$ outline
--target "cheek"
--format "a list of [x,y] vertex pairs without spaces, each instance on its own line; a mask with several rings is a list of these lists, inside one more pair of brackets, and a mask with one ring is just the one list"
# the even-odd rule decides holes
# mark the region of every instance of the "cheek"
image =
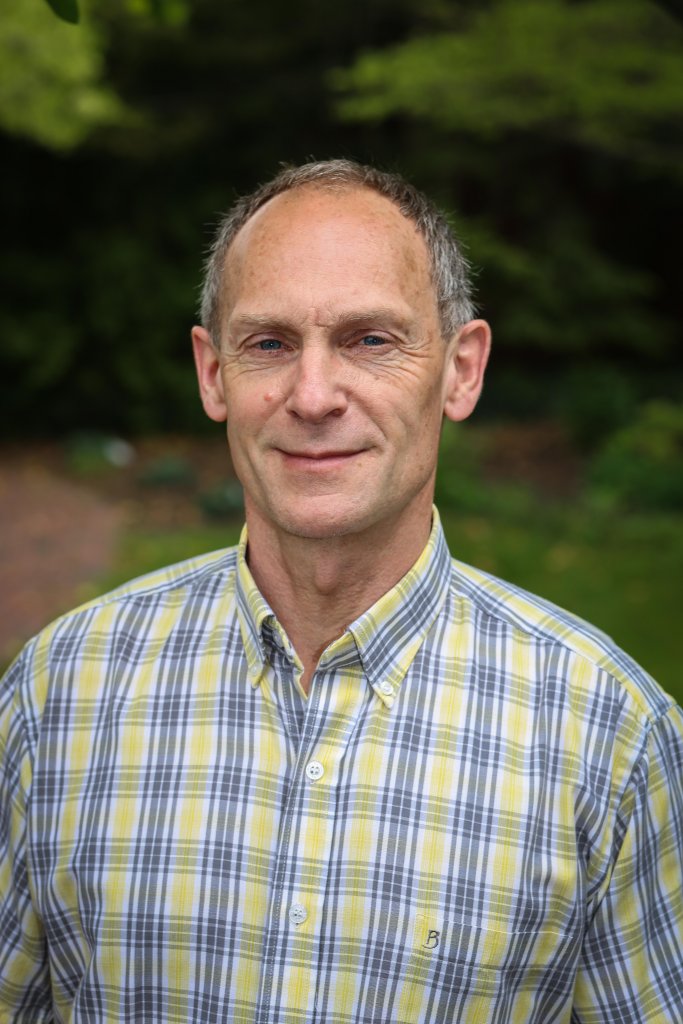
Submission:
[[416,389],[404,395],[397,407],[399,416],[405,429],[412,437],[425,439],[440,432],[443,415],[443,408],[440,389],[437,385],[428,388]]
[[258,430],[259,425],[269,420],[278,405],[279,393],[277,387],[261,382],[250,380],[248,376],[242,376],[237,378],[232,378],[226,388],[226,402],[229,420],[247,432]]

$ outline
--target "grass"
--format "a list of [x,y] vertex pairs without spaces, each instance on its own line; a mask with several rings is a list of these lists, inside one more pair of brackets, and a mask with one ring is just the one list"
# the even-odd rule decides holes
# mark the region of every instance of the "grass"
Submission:
[[[590,621],[610,635],[657,678],[665,689],[683,705],[683,685],[679,668],[683,654],[683,632],[680,625],[681,583],[683,576],[683,534],[680,517],[655,515],[627,515],[579,504],[568,508],[543,503],[528,492],[483,488],[477,501],[467,499],[467,511],[441,508],[444,527],[453,555],[539,594]],[[131,531],[124,537],[115,571],[97,583],[100,592],[155,568],[237,542],[241,523],[235,521],[177,532],[149,534]]]
[[95,589],[91,588],[93,596],[127,582],[136,577],[194,556],[236,544],[239,539],[242,524],[235,522],[219,526],[211,525],[201,528],[194,527],[183,530],[150,533],[137,530],[128,531],[123,537],[114,568],[103,578],[98,581]]
[[444,527],[453,555],[542,596],[584,618],[610,635],[652,674],[683,705],[683,684],[679,668],[683,651],[683,639],[680,626],[681,584],[683,577],[683,532],[680,520],[673,517],[594,519],[577,510],[572,513],[537,516],[527,523],[506,523],[479,517],[459,517],[447,512],[444,516]]

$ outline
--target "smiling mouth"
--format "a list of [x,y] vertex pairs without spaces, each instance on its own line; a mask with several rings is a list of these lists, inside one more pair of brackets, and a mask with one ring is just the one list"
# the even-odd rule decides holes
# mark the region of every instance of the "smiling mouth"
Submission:
[[277,449],[286,461],[305,467],[311,468],[329,466],[346,462],[362,453],[362,450],[346,451],[300,452],[292,452],[282,449]]

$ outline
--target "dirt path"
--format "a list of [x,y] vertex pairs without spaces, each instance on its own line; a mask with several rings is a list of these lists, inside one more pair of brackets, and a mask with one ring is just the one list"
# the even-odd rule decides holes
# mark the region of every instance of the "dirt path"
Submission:
[[122,508],[73,483],[60,478],[35,465],[10,462],[0,466],[0,560],[2,583],[0,590],[0,658],[4,662],[16,652],[19,645],[52,619],[76,604],[81,596],[79,589],[108,568],[114,553],[117,537],[124,518]]

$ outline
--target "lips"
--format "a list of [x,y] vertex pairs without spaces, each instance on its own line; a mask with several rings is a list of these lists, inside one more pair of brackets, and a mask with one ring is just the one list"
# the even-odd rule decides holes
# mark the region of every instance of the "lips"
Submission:
[[362,453],[362,450],[336,450],[314,451],[290,451],[283,449],[276,449],[287,464],[298,469],[318,470],[338,468],[349,462]]
[[350,451],[336,450],[319,452],[291,451],[280,449],[283,454],[291,458],[306,459],[314,461],[321,461],[329,459],[347,458],[360,453],[357,451]]

